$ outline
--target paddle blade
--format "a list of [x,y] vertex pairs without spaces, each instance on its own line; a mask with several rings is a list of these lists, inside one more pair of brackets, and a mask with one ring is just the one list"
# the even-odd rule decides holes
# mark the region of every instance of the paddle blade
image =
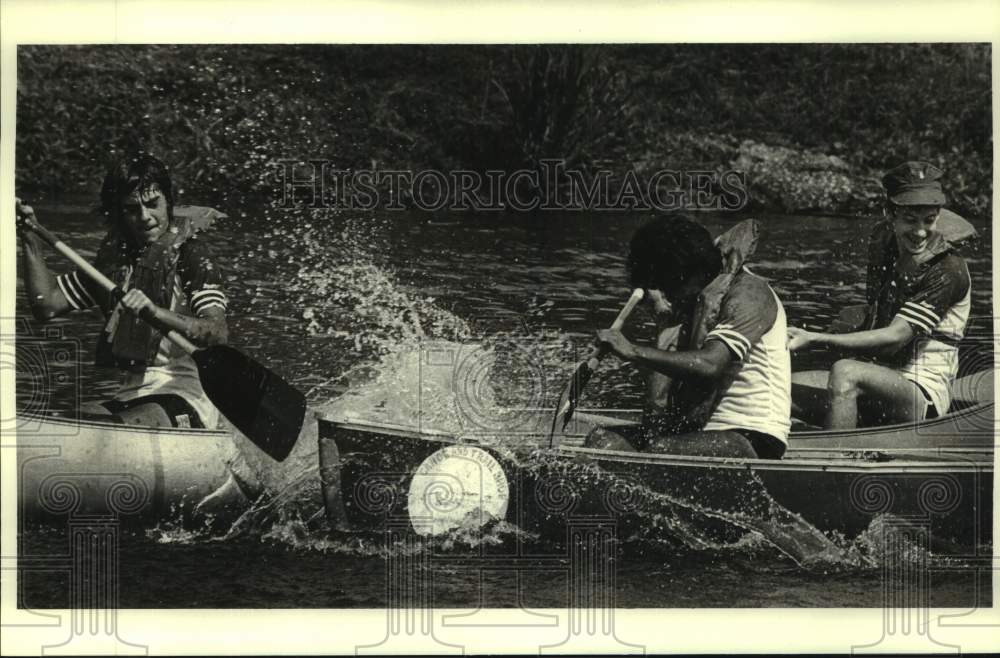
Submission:
[[302,428],[306,407],[305,396],[272,371],[235,349],[225,345],[217,345],[198,350],[192,355],[198,367],[202,386],[208,397],[230,423],[267,454],[278,461],[284,460],[294,447]]
[[560,399],[560,404],[557,411],[557,418],[561,420],[561,431],[565,431],[585,387],[594,372],[589,360],[582,362],[578,365]]

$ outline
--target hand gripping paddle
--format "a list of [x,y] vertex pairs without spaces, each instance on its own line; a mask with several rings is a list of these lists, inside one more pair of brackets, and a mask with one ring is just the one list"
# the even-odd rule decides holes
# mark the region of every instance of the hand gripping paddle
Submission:
[[[552,447],[555,429],[560,420],[562,421],[561,431],[565,431],[575,409],[584,388],[606,352],[603,348],[599,347],[593,350],[587,358],[576,367],[572,376],[561,396],[552,422],[549,445]],[[611,330],[620,330],[637,304],[643,299],[644,291],[640,288],[636,288],[611,326]]]
[[[142,314],[143,318],[191,356],[197,366],[202,387],[208,397],[230,423],[267,454],[278,461],[284,460],[295,446],[304,422],[306,403],[304,395],[274,372],[232,347],[225,345],[215,345],[199,348],[184,336],[166,326],[150,314]],[[35,233],[117,299],[124,295],[122,290],[48,230],[31,219],[22,216],[21,220],[27,228]]]

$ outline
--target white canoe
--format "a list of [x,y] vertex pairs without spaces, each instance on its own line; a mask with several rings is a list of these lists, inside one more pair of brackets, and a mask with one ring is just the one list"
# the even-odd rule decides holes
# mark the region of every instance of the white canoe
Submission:
[[198,505],[216,493],[235,498],[251,496],[260,486],[237,445],[247,440],[229,430],[199,430],[143,427],[69,418],[17,415],[17,460],[19,518],[26,520],[73,516],[116,515],[131,518],[187,517]]

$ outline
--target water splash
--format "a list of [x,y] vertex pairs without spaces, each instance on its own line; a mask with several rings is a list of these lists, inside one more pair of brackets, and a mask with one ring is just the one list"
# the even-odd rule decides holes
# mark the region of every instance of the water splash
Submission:
[[[498,357],[505,347],[500,343],[484,344],[429,340],[411,346],[401,345],[384,355],[377,367],[360,366],[347,373],[352,384],[341,397],[317,407],[318,413],[327,417],[408,428],[417,431],[437,432],[455,436],[483,436],[513,431],[528,420],[525,409],[544,405],[547,401],[544,382],[534,371],[541,367],[533,351]],[[519,369],[525,376],[518,377]]]
[[560,514],[611,515],[616,519],[622,538],[627,542],[659,549],[743,553],[752,547],[755,551],[764,545],[803,568],[863,566],[863,561],[796,514],[784,508],[773,499],[754,473],[705,469],[697,481],[670,474],[656,478],[656,486],[632,473],[611,472],[593,463],[566,460],[546,451],[535,451],[521,466],[544,486],[566,488],[555,497]]
[[146,530],[145,534],[146,538],[159,544],[179,544],[183,545],[199,543],[212,538],[212,533],[206,528],[194,529],[177,526],[167,520],[158,524],[152,528]]
[[[550,406],[579,354],[564,337],[532,330],[501,332],[487,330],[456,315],[391,264],[403,260],[389,237],[394,229],[386,218],[306,211],[281,213],[254,254],[270,253],[287,271],[280,290],[263,290],[255,302],[270,307],[259,310],[295,318],[311,349],[303,351],[304,371],[329,373],[327,379],[310,381],[312,399],[319,414],[340,419],[486,441],[507,461],[539,478],[557,476],[591,492],[624,487],[636,506],[621,538],[634,547],[745,555],[769,552],[806,569],[868,569],[883,559],[867,535],[853,540],[826,535],[775,502],[753,475],[731,492],[731,483],[698,482],[690,491],[653,489],[630,478],[575,463],[568,471],[565,462],[544,451],[528,453],[501,436],[520,422],[519,408]],[[314,449],[293,467],[265,474],[269,490],[230,530],[231,537],[256,536],[297,549],[381,556],[410,548],[386,546],[380,538],[338,533],[321,524],[322,511],[315,497],[318,482]],[[533,529],[510,527],[498,521],[486,531],[459,528],[431,542],[437,551],[520,537],[545,542]]]
[[[504,371],[494,369],[496,348],[445,341],[418,342],[415,349],[396,349],[386,354],[366,382],[359,383],[339,398],[319,407],[318,413],[343,420],[469,437],[489,446],[498,458],[539,486],[549,486],[548,498],[542,497],[557,521],[555,533],[545,531],[546,519],[530,521],[520,527],[501,522],[489,523],[485,532],[475,523],[455,529],[424,545],[426,550],[447,551],[513,541],[543,545],[563,542],[567,514],[614,515],[622,542],[641,552],[683,551],[724,556],[766,555],[789,561],[804,569],[823,572],[874,568],[887,559],[876,543],[880,536],[874,527],[857,539],[825,534],[775,501],[755,473],[706,470],[695,478],[645,480],[632,472],[612,472],[592,462],[570,460],[554,451],[537,448],[537,437],[511,437],[482,419],[509,425],[517,419],[512,409],[498,403],[494,386],[472,387],[473,396],[459,382],[457,363],[464,357],[501,379]],[[322,503],[315,498],[319,488],[315,443],[310,449],[299,448],[285,467],[285,475],[270,473],[277,484],[230,529],[231,537],[254,535],[298,549],[362,555],[392,555],[397,550],[413,550],[409,542],[386,544],[384,538],[338,533],[322,523]],[[471,400],[478,406],[470,412]]]
[[538,535],[525,531],[507,521],[494,521],[483,527],[471,524],[452,529],[445,533],[432,537],[392,536],[376,531],[351,531],[335,530],[323,524],[315,525],[290,520],[275,524],[260,535],[261,539],[295,550],[361,557],[375,557],[384,558],[409,556],[425,553],[436,554],[445,553],[454,554],[479,551],[488,547],[510,547],[517,543],[530,544],[538,542]]

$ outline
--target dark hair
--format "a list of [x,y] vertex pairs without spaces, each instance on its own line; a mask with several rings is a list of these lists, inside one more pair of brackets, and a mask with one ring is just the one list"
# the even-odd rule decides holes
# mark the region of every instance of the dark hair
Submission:
[[700,276],[709,281],[718,275],[722,268],[722,256],[708,231],[701,225],[682,215],[675,215],[656,218],[639,228],[632,237],[627,262],[627,266],[630,285],[635,288],[657,289],[669,295],[675,289],[694,276]]
[[167,202],[169,217],[173,219],[173,195],[172,182],[167,168],[161,160],[147,153],[140,151],[123,157],[112,165],[105,176],[100,194],[102,212],[109,222],[119,225],[121,218],[122,200],[137,190],[142,191],[154,185],[160,190]]

